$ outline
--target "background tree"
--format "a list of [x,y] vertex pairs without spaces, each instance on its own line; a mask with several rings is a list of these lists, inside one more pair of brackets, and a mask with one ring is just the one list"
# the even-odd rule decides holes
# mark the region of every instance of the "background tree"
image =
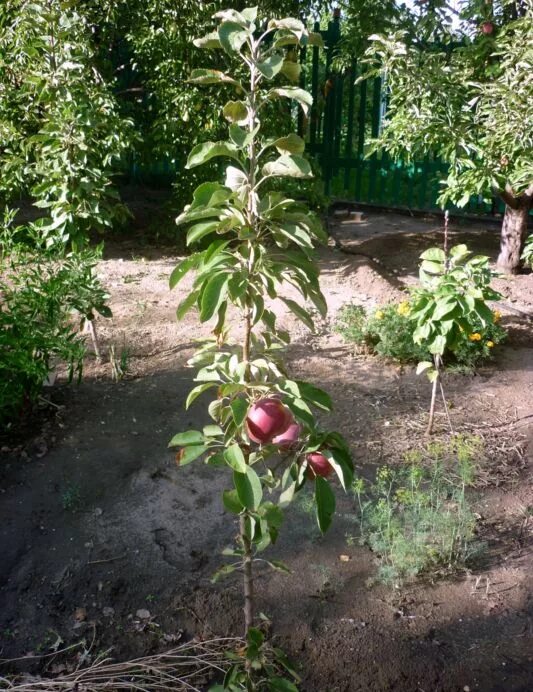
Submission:
[[532,30],[533,6],[530,0],[519,2],[505,0],[491,4],[471,0],[464,4],[460,29],[434,25],[440,34],[440,42],[414,41],[406,32],[375,36],[367,52],[367,61],[373,64],[376,72],[385,71],[389,91],[388,108],[382,134],[374,148],[383,148],[397,158],[413,159],[431,152],[449,164],[448,178],[444,181],[440,202],[465,206],[472,195],[499,195],[506,205],[501,235],[501,248],[497,265],[505,272],[517,272],[520,266],[520,258],[527,234],[527,223],[533,197],[533,36]]

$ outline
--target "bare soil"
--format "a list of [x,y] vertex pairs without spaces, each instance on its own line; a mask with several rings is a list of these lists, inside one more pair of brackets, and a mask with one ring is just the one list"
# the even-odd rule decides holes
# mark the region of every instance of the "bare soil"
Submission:
[[[212,584],[209,578],[222,562],[220,551],[232,542],[238,528],[220,504],[225,475],[197,463],[178,470],[166,445],[173,433],[208,422],[203,401],[186,412],[183,405],[195,373],[185,366],[198,338],[208,334],[210,326],[200,326],[194,313],[177,325],[174,310],[188,283],[170,293],[167,279],[178,258],[172,249],[142,247],[136,239],[109,241],[98,271],[110,293],[113,319],[97,321],[103,364],[88,355],[84,383],[68,387],[61,378],[44,395],[55,404],[53,417],[35,419],[34,426],[2,446],[0,468],[0,658],[25,657],[3,665],[0,674],[20,670],[49,675],[69,668],[78,650],[40,658],[84,639],[90,657],[111,646],[117,660],[157,651],[193,636],[239,635],[243,627],[239,577]],[[479,534],[490,546],[481,565],[448,577],[420,579],[397,588],[375,584],[376,556],[347,537],[355,535],[353,499],[338,492],[338,513],[331,532],[320,538],[312,517],[301,502],[292,509],[272,555],[286,561],[294,575],[260,572],[256,581],[257,609],[272,619],[272,634],[301,670],[304,692],[366,691],[447,692],[466,690],[524,692],[533,689],[533,340],[533,275],[523,275],[495,281],[504,296],[498,306],[511,337],[490,362],[473,375],[448,374],[446,384],[455,428],[483,436],[488,452],[479,460],[478,483],[471,496],[479,519]],[[400,463],[403,451],[423,444],[429,387],[410,367],[401,368],[369,356],[357,356],[333,330],[337,312],[346,301],[372,306],[399,299],[416,277],[417,257],[423,249],[442,241],[440,222],[375,212],[362,225],[337,217],[330,220],[331,244],[320,252],[322,285],[331,313],[312,336],[277,306],[294,340],[287,354],[290,370],[330,390],[336,409],[323,422],[344,432],[352,447],[358,472],[370,478],[382,463]],[[495,258],[498,245],[498,229],[468,224],[453,228],[452,238]],[[110,358],[125,372],[121,381],[113,381]],[[444,435],[446,420],[439,412],[438,428]]]

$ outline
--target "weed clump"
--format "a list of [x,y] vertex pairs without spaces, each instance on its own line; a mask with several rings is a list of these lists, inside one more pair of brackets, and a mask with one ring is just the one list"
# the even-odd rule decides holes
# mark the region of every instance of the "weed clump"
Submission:
[[359,477],[354,480],[352,488],[355,497],[360,529],[360,541],[370,547],[379,559],[378,580],[395,584],[422,574],[456,571],[467,566],[483,551],[483,545],[476,535],[476,517],[466,496],[466,489],[473,483],[475,474],[475,459],[482,451],[481,441],[476,437],[456,436],[449,444],[433,443],[423,449],[405,453],[403,465],[398,467],[384,466],[380,468],[374,482],[370,483]]

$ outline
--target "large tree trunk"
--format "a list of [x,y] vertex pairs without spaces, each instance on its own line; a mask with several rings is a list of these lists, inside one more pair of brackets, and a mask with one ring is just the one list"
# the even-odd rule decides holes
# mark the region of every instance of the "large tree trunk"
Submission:
[[518,197],[511,196],[508,192],[501,195],[506,204],[504,217],[501,232],[500,253],[498,257],[497,264],[498,268],[505,273],[510,274],[515,274],[520,270],[521,264],[520,259],[528,233],[528,226],[529,212],[531,205],[531,196],[528,189],[525,193]]

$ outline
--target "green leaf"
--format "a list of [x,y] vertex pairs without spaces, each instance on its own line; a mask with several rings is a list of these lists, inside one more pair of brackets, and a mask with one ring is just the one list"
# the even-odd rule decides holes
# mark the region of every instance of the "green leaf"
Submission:
[[329,394],[323,390],[303,381],[296,381],[298,386],[301,398],[302,398],[309,403],[317,407],[327,411],[331,411],[333,407]]
[[308,178],[313,177],[312,169],[308,161],[304,158],[300,156],[287,154],[281,156],[274,161],[267,163],[263,166],[262,173],[265,176],[291,177],[296,178]]
[[276,676],[272,676],[274,677],[269,677],[269,692],[298,692],[297,686],[289,680],[285,678],[283,678]]
[[241,398],[237,398],[232,400],[231,404],[230,404],[234,421],[237,426],[240,427],[244,421],[246,417],[248,410],[248,403],[245,399]]
[[242,123],[246,122],[248,115],[248,111],[246,106],[244,102],[240,101],[230,101],[225,104],[223,110],[223,114],[226,119],[227,120],[232,123]]
[[180,466],[184,466],[190,463],[208,451],[209,447],[205,445],[196,445],[194,446],[188,446],[181,449],[177,456],[176,463]]
[[190,152],[187,163],[185,167],[189,169],[196,167],[216,157],[226,156],[234,159],[240,163],[239,152],[236,146],[230,142],[218,141],[220,142],[206,142],[196,145]]
[[197,242],[205,236],[215,231],[219,227],[220,223],[217,219],[216,221],[212,221],[204,222],[196,224],[189,229],[187,233],[186,243],[188,247],[189,246]]
[[221,273],[213,275],[208,281],[202,293],[200,313],[200,321],[204,322],[210,319],[218,309],[226,296],[227,286],[230,276],[228,273]]
[[303,139],[294,133],[292,133],[287,136],[276,139],[273,144],[280,154],[302,154],[305,149],[305,143]]
[[226,565],[216,570],[211,579],[211,583],[215,583],[220,579],[234,572],[238,567],[238,565]]
[[223,437],[224,433],[223,429],[217,425],[210,424],[203,427],[203,433],[206,438]]
[[299,103],[306,116],[308,115],[313,99],[310,93],[298,87],[283,87],[281,88],[272,89],[269,93],[268,97],[270,98],[283,97],[295,100]]
[[184,300],[180,302],[177,308],[176,313],[178,320],[182,320],[187,313],[196,303],[200,292],[195,290],[188,295]]
[[284,61],[283,55],[275,53],[269,57],[265,60],[257,64],[257,67],[264,77],[269,80],[273,79],[280,71],[283,65]]
[[433,367],[433,363],[430,361],[422,361],[418,363],[416,370],[416,375],[419,375],[431,368]]
[[309,407],[302,399],[295,398],[293,399],[288,399],[286,402],[287,406],[296,417],[298,419],[304,422],[307,426],[312,427],[314,426],[314,418],[312,412]]
[[446,259],[446,256],[444,252],[441,248],[430,248],[422,253],[419,258],[423,260],[436,261],[434,262],[444,263]]
[[196,445],[205,443],[204,435],[199,431],[193,430],[188,431],[176,434],[171,440],[168,445],[168,447],[176,447],[178,446],[183,447]]
[[454,310],[457,305],[457,303],[454,297],[450,298],[447,298],[443,300],[437,300],[435,309],[432,316],[432,321],[438,321],[440,320]]
[[205,69],[194,69],[187,81],[190,83],[199,84],[212,84],[226,83],[241,87],[240,86],[239,82],[222,72],[214,69]]
[[189,393],[185,405],[186,411],[196,399],[196,398],[209,389],[218,385],[214,382],[210,382],[208,383],[203,383],[194,387]]
[[296,83],[299,81],[301,74],[302,69],[301,64],[292,60],[284,60],[282,67],[280,71],[289,81]]
[[305,27],[303,23],[299,20],[291,17],[279,19],[271,19],[268,24],[268,30],[277,29],[284,29],[289,30],[299,37],[301,37],[305,32]]
[[256,473],[251,467],[247,466],[245,473],[234,472],[233,477],[234,484],[240,501],[247,509],[254,510],[258,508],[261,502],[262,496],[262,489],[260,480]]
[[243,45],[247,40],[250,35],[250,32],[243,28],[240,24],[230,21],[224,21],[218,29],[218,36],[223,49],[229,54],[236,52],[238,53]]
[[297,303],[291,299],[280,297],[280,298],[295,315],[312,331],[314,331],[315,327],[312,319],[308,312]]
[[231,196],[231,192],[219,183],[213,182],[205,182],[198,186],[193,193],[193,201],[190,207],[192,209],[200,207],[215,207],[223,205]]
[[345,452],[339,449],[330,448],[332,449],[323,449],[322,453],[329,461],[341,483],[341,484],[346,493],[351,486],[353,478],[353,466],[349,455]]
[[224,455],[226,462],[233,470],[241,474],[246,474],[248,468],[246,462],[244,455],[241,449],[238,444],[233,444],[225,450]]
[[317,476],[315,479],[315,495],[317,514],[318,525],[321,532],[325,533],[331,524],[335,509],[335,496],[329,484],[324,478]]
[[169,286],[172,290],[179,282],[189,271],[197,266],[199,262],[200,258],[197,254],[193,254],[180,262],[173,270],[169,279]]
[[203,37],[197,38],[193,40],[193,44],[200,49],[217,49],[222,48],[217,32],[211,32]]
[[246,176],[241,169],[237,168],[233,166],[227,166],[226,172],[225,185],[229,188],[233,190],[237,190],[246,184],[248,180]]
[[443,355],[447,342],[446,337],[442,335],[437,335],[433,340],[428,346],[430,353],[435,354]]
[[247,147],[250,143],[252,139],[252,134],[247,130],[240,127],[236,124],[232,124],[229,128],[230,137],[234,144],[240,149]]
[[315,46],[320,48],[324,48],[324,42],[321,34],[317,32],[309,32],[307,39],[307,43],[311,46]]
[[292,572],[288,566],[283,562],[279,560],[268,560],[267,563],[270,567],[278,571],[280,571],[287,574],[292,574]]
[[239,515],[244,508],[238,497],[236,490],[232,489],[233,490],[223,490],[223,504],[226,509],[230,512],[234,514]]

